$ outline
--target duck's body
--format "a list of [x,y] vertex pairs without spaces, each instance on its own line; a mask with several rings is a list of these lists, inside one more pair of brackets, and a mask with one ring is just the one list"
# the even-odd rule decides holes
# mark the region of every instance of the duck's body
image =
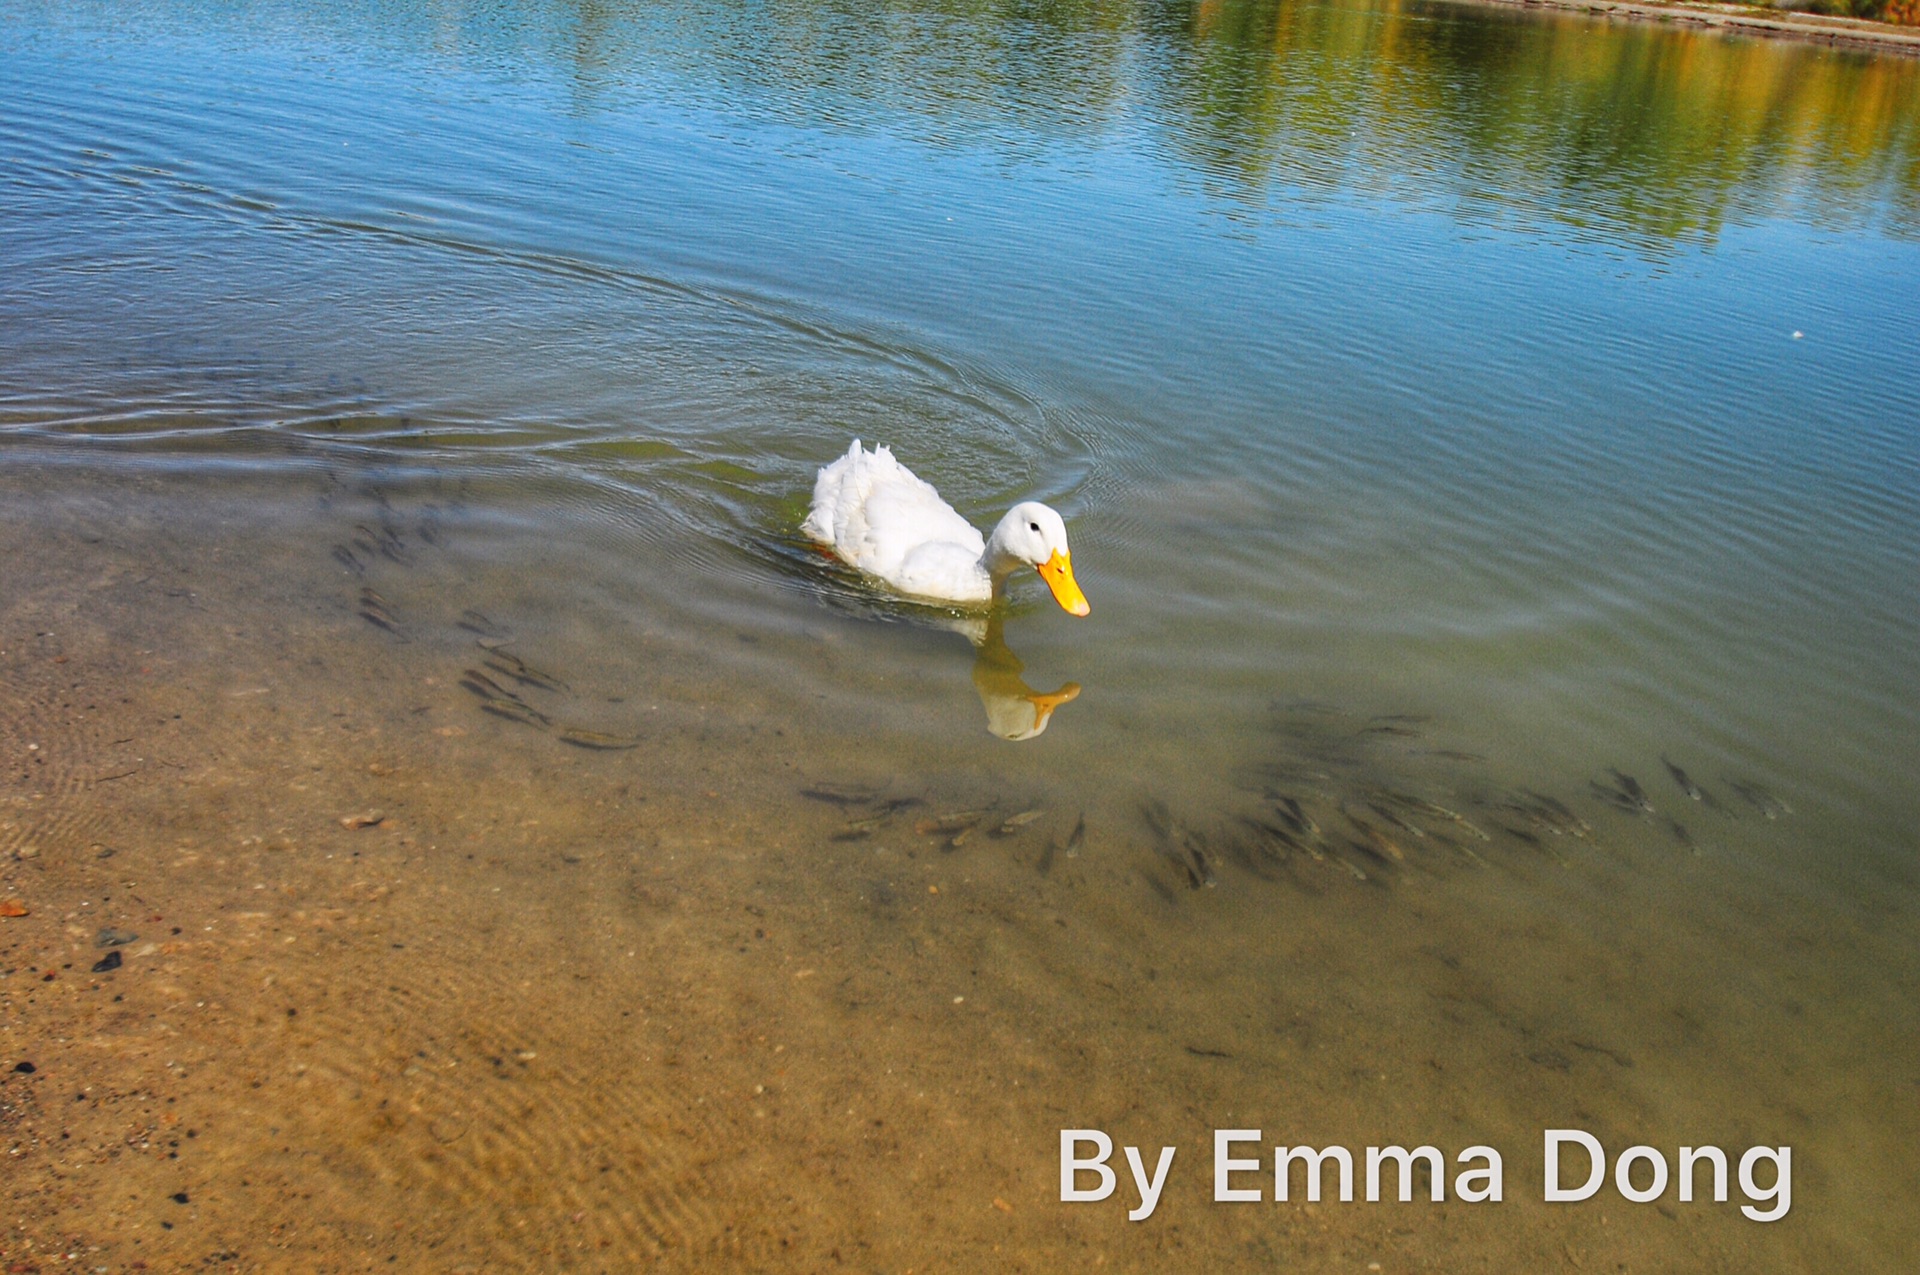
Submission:
[[1036,567],[1064,609],[1083,616],[1090,608],[1073,579],[1063,523],[1058,514],[1036,501],[1016,505],[986,539],[939,496],[938,492],[899,463],[884,444],[867,453],[856,439],[846,454],[820,470],[803,532],[855,567],[912,596],[950,603],[985,604],[1001,593],[1006,577],[1023,564]]

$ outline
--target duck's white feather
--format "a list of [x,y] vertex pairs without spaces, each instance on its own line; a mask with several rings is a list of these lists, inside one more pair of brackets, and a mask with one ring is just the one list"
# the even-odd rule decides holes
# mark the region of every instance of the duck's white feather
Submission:
[[907,594],[957,602],[985,602],[993,597],[993,580],[983,561],[987,545],[981,533],[949,506],[932,487],[898,462],[884,444],[867,453],[856,439],[845,455],[819,471],[811,509],[801,530],[831,549],[845,561]]

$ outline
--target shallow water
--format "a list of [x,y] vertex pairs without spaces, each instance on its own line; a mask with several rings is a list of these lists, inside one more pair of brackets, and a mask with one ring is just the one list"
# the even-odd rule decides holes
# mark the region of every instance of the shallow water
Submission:
[[[1915,1244],[1915,833],[1920,536],[1920,61],[1444,5],[1080,6],[990,13],[932,6],[182,5],[0,7],[0,685],[0,894],[30,909],[0,922],[0,1065],[9,1203],[3,1252],[265,1269],[753,1267],[1233,1269],[1283,1261],[1385,1268],[1894,1269]],[[885,600],[797,540],[813,472],[855,437],[886,443],[978,524],[1032,495],[1066,514],[1092,617],[1061,615],[1029,576],[983,649],[954,617]],[[1210,1131],[1246,1127],[1274,1142],[1498,1147],[1509,1178],[1502,1204],[1214,1204]],[[1793,1146],[1794,1201],[1774,1224],[1713,1203],[1540,1202],[1541,1130],[1586,1128],[1607,1145]],[[1137,1225],[1112,1201],[1059,1201],[1059,1130],[1181,1149],[1159,1210]],[[1010,743],[1028,694],[1070,689],[1036,737]],[[89,974],[103,925],[139,933],[118,969]],[[1280,795],[1296,797],[1320,834],[1275,840]],[[1614,770],[1638,777],[1656,814],[1608,805]]]

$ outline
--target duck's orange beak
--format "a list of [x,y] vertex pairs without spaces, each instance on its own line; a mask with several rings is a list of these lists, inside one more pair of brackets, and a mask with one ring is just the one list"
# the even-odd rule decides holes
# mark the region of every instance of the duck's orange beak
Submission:
[[1045,725],[1054,709],[1077,698],[1082,689],[1077,683],[1068,682],[1057,691],[1051,694],[1032,693],[1024,697],[1034,706],[1036,732]]
[[1068,551],[1056,550],[1045,563],[1037,564],[1036,569],[1051,591],[1059,605],[1070,614],[1083,617],[1090,613],[1090,606],[1074,577]]

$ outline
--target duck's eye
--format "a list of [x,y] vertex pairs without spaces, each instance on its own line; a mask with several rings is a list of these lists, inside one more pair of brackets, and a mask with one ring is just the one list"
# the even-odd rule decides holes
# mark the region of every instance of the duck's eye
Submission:
[[1040,529],[1037,523],[1029,523],[1030,530],[1036,533],[1040,533]]

